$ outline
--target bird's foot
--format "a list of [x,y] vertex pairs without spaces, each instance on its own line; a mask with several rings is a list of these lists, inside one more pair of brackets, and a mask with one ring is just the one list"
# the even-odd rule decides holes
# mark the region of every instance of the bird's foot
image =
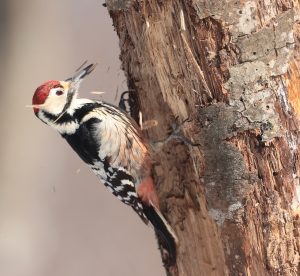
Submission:
[[182,141],[186,145],[196,147],[201,145],[192,141],[185,136],[184,135],[182,131],[182,128],[186,122],[191,122],[191,119],[189,118],[184,119],[181,123],[178,123],[178,116],[173,123],[172,122],[171,127],[166,138],[160,140],[154,141],[150,143],[151,145],[154,149],[155,150],[158,148],[160,148],[171,141],[172,140],[176,139]]

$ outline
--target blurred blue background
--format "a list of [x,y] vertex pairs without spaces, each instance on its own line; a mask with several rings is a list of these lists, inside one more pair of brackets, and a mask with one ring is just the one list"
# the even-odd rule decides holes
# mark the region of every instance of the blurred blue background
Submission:
[[25,108],[26,104],[31,104],[31,98],[37,86],[48,79],[64,79],[70,76],[83,61],[97,62],[98,66],[82,85],[81,97],[96,97],[88,91],[107,91],[102,97],[106,101],[116,103],[122,91],[126,90],[126,82],[123,73],[120,69],[118,40],[107,11],[102,5],[103,0],[61,0],[51,1],[29,0],[25,1],[9,0],[2,0],[0,11],[0,97],[1,139],[0,144],[1,160],[0,173],[1,177],[0,190],[0,276],[55,276],[144,275],[165,275],[152,229],[144,225],[131,209],[124,205],[111,195],[56,132],[43,124],[35,117],[31,109]]

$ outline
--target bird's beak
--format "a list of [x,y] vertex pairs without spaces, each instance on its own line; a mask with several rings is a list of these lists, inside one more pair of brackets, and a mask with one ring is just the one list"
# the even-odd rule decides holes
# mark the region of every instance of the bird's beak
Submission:
[[79,86],[84,77],[85,77],[91,73],[94,69],[96,66],[96,64],[91,64],[87,66],[82,69],[80,68],[82,67],[86,64],[84,63],[77,71],[74,75],[74,76],[66,80],[64,83],[68,83],[69,86],[67,87],[68,89],[68,98],[73,97],[78,92]]
[[86,63],[85,61],[76,71],[76,72],[73,76],[73,77],[67,79],[66,82],[80,82],[80,81],[94,70],[97,64],[91,64],[87,66],[82,69],[81,69]]
[[81,80],[92,72],[95,68],[97,64],[91,64],[87,66],[78,72],[73,78],[79,79]]
[[70,107],[73,100],[76,96],[79,88],[79,86],[84,77],[85,77],[93,71],[96,65],[97,64],[91,64],[81,69],[85,64],[85,62],[77,71],[74,75],[74,76],[66,80],[61,82],[61,84],[67,92],[67,100],[62,112],[61,115],[63,115],[69,107]]

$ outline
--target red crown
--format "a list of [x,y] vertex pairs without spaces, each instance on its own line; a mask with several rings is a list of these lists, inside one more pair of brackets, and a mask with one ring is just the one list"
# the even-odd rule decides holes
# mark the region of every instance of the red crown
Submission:
[[[44,104],[49,94],[51,89],[59,87],[62,87],[59,81],[53,80],[51,80],[44,83],[37,88],[33,96],[32,100],[32,104],[35,105],[39,105]],[[38,108],[34,108],[34,112],[36,113],[40,110]]]

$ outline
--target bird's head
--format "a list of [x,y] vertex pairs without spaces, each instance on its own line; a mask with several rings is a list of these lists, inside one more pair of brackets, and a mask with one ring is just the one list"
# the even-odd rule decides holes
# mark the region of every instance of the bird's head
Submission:
[[38,116],[39,111],[41,110],[50,114],[58,117],[65,113],[69,109],[72,104],[73,100],[77,97],[79,86],[84,77],[88,75],[95,68],[95,64],[91,64],[80,70],[72,77],[64,81],[58,81],[54,80],[48,81],[39,86],[36,90],[33,96],[32,101],[32,106],[35,113]]
[[44,83],[37,88],[33,96],[32,101],[33,109],[36,115],[40,110],[42,110],[53,115],[57,115],[61,114],[68,102],[68,91],[70,86],[70,82],[52,80]]

